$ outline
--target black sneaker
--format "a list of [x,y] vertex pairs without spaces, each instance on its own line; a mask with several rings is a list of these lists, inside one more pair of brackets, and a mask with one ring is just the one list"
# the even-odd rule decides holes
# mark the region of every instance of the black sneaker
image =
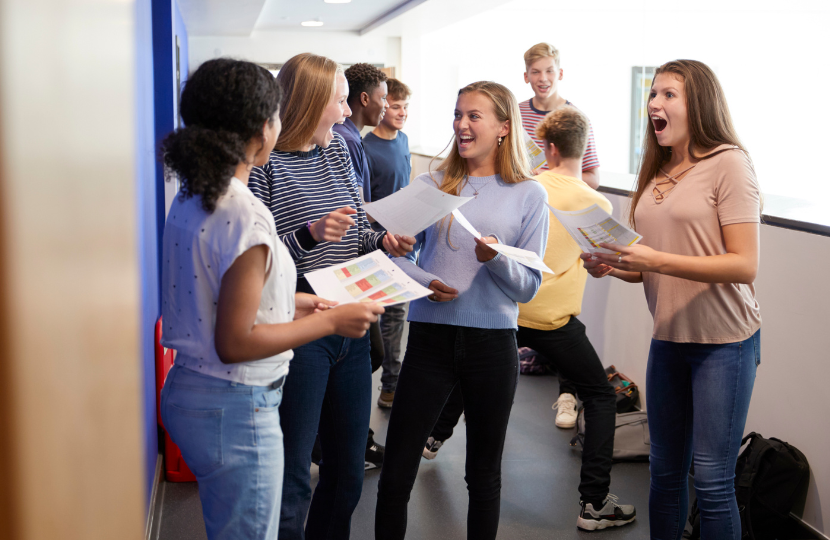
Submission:
[[440,449],[443,444],[443,441],[437,441],[431,435],[428,439],[422,452],[422,456],[427,459],[430,460],[434,459],[437,455],[438,450]]
[[367,446],[365,455],[364,470],[366,471],[382,467],[385,450],[385,446],[376,443],[373,439],[372,434],[370,434],[367,441]]
[[591,531],[604,529],[609,527],[620,526],[633,522],[636,517],[636,511],[634,505],[623,505],[617,504],[618,499],[615,495],[608,494],[601,509],[595,510],[592,504],[581,501],[582,509],[577,521],[577,527],[582,530]]

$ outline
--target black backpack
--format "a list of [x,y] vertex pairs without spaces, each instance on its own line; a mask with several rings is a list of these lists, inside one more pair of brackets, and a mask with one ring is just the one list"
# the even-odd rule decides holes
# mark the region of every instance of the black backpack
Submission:
[[[749,443],[737,460],[735,481],[736,497],[741,519],[742,539],[755,540],[772,540],[785,537],[790,513],[794,503],[805,496],[809,479],[809,464],[803,453],[791,445],[776,438],[766,439],[753,431],[742,440],[742,444]],[[692,531],[684,533],[684,538],[700,539],[700,514],[695,500],[689,518]]]

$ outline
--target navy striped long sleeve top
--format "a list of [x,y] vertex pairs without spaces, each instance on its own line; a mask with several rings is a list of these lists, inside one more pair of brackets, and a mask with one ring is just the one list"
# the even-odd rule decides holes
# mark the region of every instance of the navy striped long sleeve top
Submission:
[[[359,195],[354,171],[345,141],[337,133],[327,148],[316,147],[308,152],[291,152],[273,151],[264,167],[254,167],[250,175],[248,187],[266,205],[273,215],[279,237],[291,253],[297,268],[297,291],[312,292],[303,276],[310,271],[347,261],[382,247],[383,232],[374,232],[367,220]],[[307,227],[307,221],[314,222],[329,213],[347,205],[358,211],[354,217],[357,226],[350,227],[339,243],[331,242],[316,242]]]

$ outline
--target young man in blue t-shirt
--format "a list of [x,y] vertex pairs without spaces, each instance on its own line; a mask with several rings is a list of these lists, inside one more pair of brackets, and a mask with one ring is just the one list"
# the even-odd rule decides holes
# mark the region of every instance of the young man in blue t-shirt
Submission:
[[[401,131],[406,122],[411,91],[405,84],[395,79],[388,79],[386,83],[388,108],[383,118],[375,129],[362,139],[368,164],[371,190],[373,200],[377,201],[409,185],[411,170],[411,157],[406,134]],[[384,356],[382,364],[381,393],[377,403],[381,408],[391,408],[401,366],[400,355],[400,345],[405,317],[405,305],[387,306],[380,323],[383,338]],[[380,230],[380,225],[376,223],[372,225]]]

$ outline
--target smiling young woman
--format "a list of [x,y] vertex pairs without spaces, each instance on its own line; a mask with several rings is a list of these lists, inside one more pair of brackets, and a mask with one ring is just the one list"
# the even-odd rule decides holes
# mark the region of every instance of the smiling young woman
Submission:
[[474,198],[462,207],[466,219],[489,235],[476,240],[448,217],[417,235],[418,259],[412,254],[394,261],[411,277],[434,292],[431,296],[410,303],[408,343],[396,390],[387,435],[387,449],[379,484],[375,528],[375,540],[401,540],[405,537],[407,505],[421,455],[436,419],[456,386],[461,389],[467,420],[468,447],[466,476],[469,492],[467,537],[476,540],[493,540],[498,530],[501,482],[500,469],[504,441],[518,376],[516,337],[518,302],[527,302],[535,295],[541,283],[541,273],[500,255],[487,245],[498,242],[544,254],[549,223],[545,189],[531,179],[524,147],[518,105],[510,90],[494,82],[477,82],[460,89],[453,120],[454,136],[450,153],[436,172],[421,175],[412,181],[433,184],[444,192]]
[[631,206],[630,221],[644,237],[640,244],[632,246],[605,245],[618,254],[583,254],[586,269],[595,277],[610,275],[629,282],[643,282],[648,306],[655,320],[647,373],[647,405],[651,442],[651,480],[650,513],[651,538],[665,540],[681,538],[688,505],[687,476],[693,459],[695,464],[695,487],[702,519],[701,537],[714,540],[738,540],[742,533],[734,489],[734,472],[760,356],[760,313],[753,286],[759,259],[760,192],[750,158],[735,133],[723,91],[713,71],[699,61],[677,60],[657,68],[648,105],[650,119],[637,186]]
[[[380,249],[400,257],[412,249],[413,238],[372,231],[365,215],[345,140],[331,128],[351,114],[346,101],[350,91],[341,67],[331,59],[306,53],[290,58],[276,77],[287,94],[282,117],[283,131],[265,164],[251,171],[251,189],[271,211],[278,231],[297,267],[297,291],[312,291],[303,275],[314,270],[353,259],[359,255]],[[279,412],[285,444],[285,471],[279,534],[282,540],[348,539],[350,534],[350,517],[361,495],[371,402],[371,370],[368,335],[358,338],[328,336],[297,348]],[[312,498],[310,482],[311,453],[318,431],[324,460],[320,467],[320,480]]]

